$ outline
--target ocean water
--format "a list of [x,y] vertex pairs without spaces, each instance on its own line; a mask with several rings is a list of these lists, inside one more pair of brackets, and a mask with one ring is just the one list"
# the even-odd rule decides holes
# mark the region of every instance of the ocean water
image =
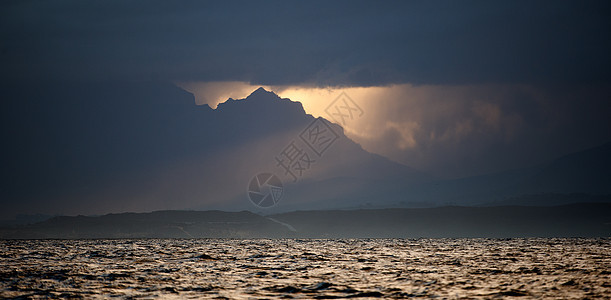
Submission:
[[505,240],[483,239],[356,239],[336,240],[264,239],[242,240],[210,239],[125,239],[117,240],[0,240],[0,297],[47,298],[71,297],[76,298],[182,298],[241,299],[284,298],[307,299],[360,298],[410,298],[415,297],[449,299],[518,297],[523,298],[552,298],[556,299],[611,298],[611,239],[509,239]]

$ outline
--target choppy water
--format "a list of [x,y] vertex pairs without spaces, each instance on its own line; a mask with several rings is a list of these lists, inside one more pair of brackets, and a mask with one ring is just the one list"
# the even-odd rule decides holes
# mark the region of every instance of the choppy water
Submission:
[[611,239],[521,239],[501,240],[479,239],[432,239],[410,240],[397,239],[345,240],[235,240],[209,239],[187,240],[147,240],[54,240],[0,241],[0,296],[5,298],[23,296],[35,298],[76,297],[92,298],[114,296],[124,297],[226,298],[235,299],[258,298],[316,298],[320,299],[362,297],[407,298],[411,297],[472,298],[491,298],[513,296],[556,298],[611,298]]

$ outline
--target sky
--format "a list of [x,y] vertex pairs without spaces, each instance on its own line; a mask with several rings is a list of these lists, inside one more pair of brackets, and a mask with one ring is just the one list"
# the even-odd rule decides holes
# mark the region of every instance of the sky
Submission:
[[183,1],[176,3],[169,1],[109,1],[90,3],[75,1],[52,2],[44,1],[5,1],[2,5],[2,77],[6,79],[87,79],[116,80],[153,79],[177,81],[241,81],[261,85],[374,86],[403,83],[422,84],[444,84],[523,83],[529,84],[574,83],[603,83],[609,80],[609,5],[607,1],[512,1],[500,2],[478,1],[333,1],[261,1]]
[[204,1],[60,1],[3,1],[0,5],[0,80],[6,86],[35,86],[40,83],[143,82],[171,83],[192,93],[197,104],[214,107],[230,98],[244,98],[260,86],[301,103],[307,113],[332,119],[327,109],[339,97],[346,96],[363,112],[357,117],[340,122],[347,136],[369,151],[441,178],[457,178],[537,165],[563,155],[603,144],[611,140],[611,9],[609,1]]

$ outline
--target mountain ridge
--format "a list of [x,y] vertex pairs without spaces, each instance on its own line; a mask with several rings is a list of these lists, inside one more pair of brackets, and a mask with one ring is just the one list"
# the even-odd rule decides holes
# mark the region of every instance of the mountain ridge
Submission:
[[[1,112],[5,126],[2,134],[7,146],[0,150],[5,168],[0,171],[4,183],[0,195],[8,200],[2,218],[9,212],[16,214],[37,207],[42,214],[103,214],[110,211],[149,211],[166,209],[227,210],[264,211],[249,201],[246,190],[251,177],[261,172],[277,173],[285,184],[285,194],[277,206],[264,210],[266,214],[300,210],[370,207],[401,207],[454,205],[485,205],[529,194],[546,193],[586,193],[611,194],[610,173],[611,167],[609,142],[603,147],[576,153],[534,167],[452,180],[441,180],[377,154],[365,151],[359,144],[346,137],[341,126],[307,114],[299,101],[283,98],[260,87],[244,99],[228,99],[215,109],[196,105],[192,94],[170,84],[148,83],[129,84],[123,83],[71,84],[26,87],[0,85],[0,93],[10,100],[10,108]],[[316,120],[325,122],[339,137],[321,157],[311,154],[315,161],[295,182],[280,168],[275,160],[292,141],[296,142],[303,151],[308,149],[298,135]],[[20,136],[5,128],[28,128],[27,136]],[[55,207],[63,207],[66,211],[55,211]]]
[[158,211],[147,213],[122,213],[91,217],[84,216],[56,217],[35,224],[7,227],[0,227],[0,239],[39,239],[43,238],[66,239],[137,238],[502,238],[547,237],[608,237],[611,233],[611,219],[607,213],[611,208],[611,203],[582,203],[549,207],[507,206],[481,207],[448,206],[433,208],[411,208],[297,211],[263,216],[246,211],[238,212],[208,211]]
[[[118,210],[145,211],[165,209],[191,209],[258,210],[248,200],[245,189],[250,178],[258,172],[269,171],[281,173],[274,160],[292,140],[300,141],[299,135],[315,118],[305,112],[300,102],[281,98],[274,93],[260,88],[244,99],[229,99],[215,108],[195,105],[193,95],[173,85],[156,83],[60,83],[56,84],[34,83],[28,87],[0,85],[0,93],[12,100],[10,108],[2,112],[5,128],[30,128],[25,137],[4,130],[3,137],[8,146],[0,149],[5,167],[1,173],[5,183],[0,196],[9,200],[6,212],[19,213],[36,206],[42,214],[99,214]],[[362,147],[344,136],[341,125],[327,123],[341,137],[304,176],[322,178],[360,174],[376,177],[386,177],[403,172],[410,173],[414,170],[365,151]],[[395,165],[395,170],[389,173],[383,168],[368,170],[350,162],[362,162],[370,161],[369,165]],[[67,207],[67,212],[55,211],[55,207]],[[288,183],[292,178],[282,178]],[[342,171],[348,165],[350,170]]]

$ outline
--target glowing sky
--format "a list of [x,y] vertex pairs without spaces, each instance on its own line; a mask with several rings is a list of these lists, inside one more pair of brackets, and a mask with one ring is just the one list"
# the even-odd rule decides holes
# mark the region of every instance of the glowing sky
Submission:
[[[421,85],[401,84],[388,86],[323,88],[303,86],[263,86],[282,97],[301,102],[306,112],[316,117],[320,116],[340,124],[344,128],[346,135],[360,144],[368,151],[386,156],[401,163],[444,177],[457,177],[481,174],[502,169],[530,166],[544,160],[553,148],[566,149],[557,153],[580,150],[575,141],[595,145],[598,138],[605,135],[603,127],[607,111],[590,111],[587,107],[604,107],[607,88],[599,86],[581,90],[584,100],[576,103],[572,95],[551,88],[512,84],[450,85]],[[244,82],[193,82],[177,84],[193,93],[198,104],[208,104],[213,108],[230,98],[239,99],[243,98],[260,86]],[[341,120],[335,119],[326,111],[343,92],[363,111],[363,115]],[[545,139],[546,147],[534,144],[541,136]],[[577,129],[582,126],[592,128],[587,134]],[[581,120],[582,124],[575,124],[576,120]],[[505,159],[491,159],[496,156]]]

